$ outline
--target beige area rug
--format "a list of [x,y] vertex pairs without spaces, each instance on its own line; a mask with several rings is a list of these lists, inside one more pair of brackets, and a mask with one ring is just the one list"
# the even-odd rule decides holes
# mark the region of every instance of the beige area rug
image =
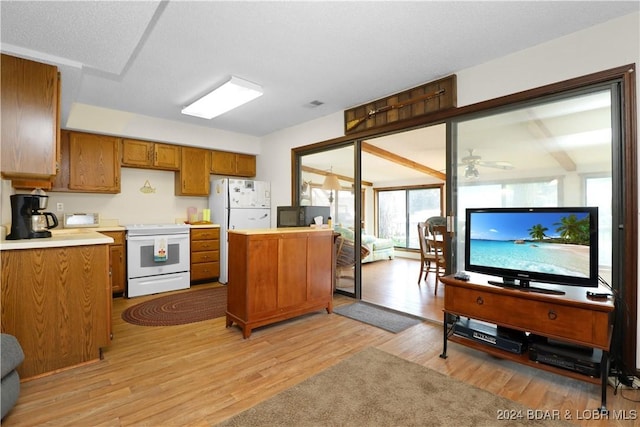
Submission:
[[[289,389],[219,424],[221,426],[455,426],[569,426],[565,421],[537,421],[527,418],[527,408],[521,405],[424,367],[373,348],[368,348]],[[500,415],[507,413],[511,419],[522,413],[523,419],[499,420]]]

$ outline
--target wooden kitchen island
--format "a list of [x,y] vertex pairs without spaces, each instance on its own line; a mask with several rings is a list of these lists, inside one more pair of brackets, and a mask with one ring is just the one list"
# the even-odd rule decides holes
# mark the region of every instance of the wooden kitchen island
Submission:
[[241,327],[244,338],[248,338],[254,328],[270,324],[315,311],[325,309],[328,313],[332,313],[332,287],[334,256],[333,229],[315,229],[298,227],[255,230],[229,230],[228,299],[226,317],[226,324],[228,328],[235,322]]

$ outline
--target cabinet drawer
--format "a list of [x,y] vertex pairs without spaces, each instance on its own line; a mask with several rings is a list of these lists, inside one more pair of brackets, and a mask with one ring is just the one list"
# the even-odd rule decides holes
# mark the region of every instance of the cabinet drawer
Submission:
[[217,251],[212,251],[192,252],[191,257],[191,264],[219,261],[219,251],[215,250]]
[[220,231],[219,228],[209,228],[205,229],[191,229],[191,240],[219,240]]
[[219,262],[209,262],[207,263],[193,264],[190,271],[191,281],[195,281],[219,276],[220,266]]
[[204,251],[219,250],[219,242],[214,240],[215,241],[207,240],[197,240],[191,242],[191,251],[194,252]]
[[608,314],[578,307],[557,303],[534,300],[464,288],[449,286],[445,298],[445,310],[448,312],[547,336],[576,341],[595,347],[608,348]]

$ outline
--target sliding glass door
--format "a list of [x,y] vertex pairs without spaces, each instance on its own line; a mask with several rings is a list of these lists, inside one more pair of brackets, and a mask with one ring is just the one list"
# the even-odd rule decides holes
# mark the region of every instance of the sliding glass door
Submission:
[[459,269],[463,268],[464,250],[465,210],[469,208],[512,207],[548,207],[597,206],[599,210],[599,274],[608,283],[613,284],[620,280],[613,275],[612,260],[617,254],[617,237],[612,227],[618,209],[616,197],[612,197],[613,171],[622,161],[616,156],[621,120],[619,116],[617,85],[603,85],[508,108],[456,120],[452,124],[453,145],[451,160],[455,177],[455,191],[451,196],[457,212],[456,220],[455,255]]
[[[361,253],[354,248],[360,248],[360,232],[361,223],[359,213],[359,208],[360,185],[356,181],[355,167],[356,163],[354,143],[350,143],[337,147],[323,150],[309,151],[299,157],[300,169],[300,185],[298,201],[299,205],[328,206],[334,229],[340,234],[336,242],[336,261],[335,290],[353,297],[359,298],[359,289],[356,285],[360,280],[360,265],[358,261]],[[327,217],[323,220],[327,224]]]

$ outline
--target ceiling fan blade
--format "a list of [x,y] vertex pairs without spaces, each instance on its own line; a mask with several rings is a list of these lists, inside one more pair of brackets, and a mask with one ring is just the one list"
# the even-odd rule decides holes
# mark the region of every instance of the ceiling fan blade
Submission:
[[514,167],[510,162],[504,161],[480,161],[476,163],[476,164],[480,166],[493,168],[505,170],[509,170],[514,168]]

